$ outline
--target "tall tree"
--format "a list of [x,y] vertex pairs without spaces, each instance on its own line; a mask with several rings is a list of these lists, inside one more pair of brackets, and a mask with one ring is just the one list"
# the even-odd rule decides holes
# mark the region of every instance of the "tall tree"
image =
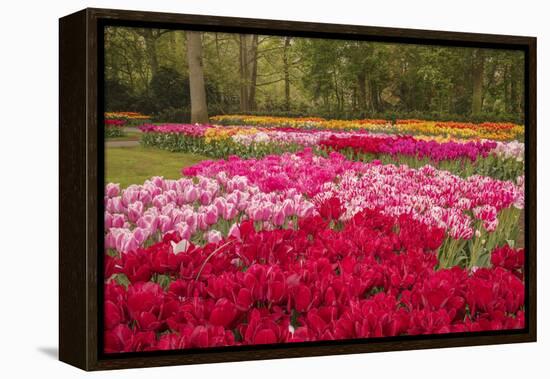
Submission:
[[208,123],[208,116],[206,96],[204,77],[202,59],[202,48],[201,33],[193,31],[186,31],[187,41],[187,53],[189,72],[189,83],[191,103],[191,123]]
[[288,36],[284,38],[283,59],[283,70],[284,78],[285,98],[284,107],[286,111],[290,111],[290,49],[291,41],[292,37]]
[[477,115],[481,113],[483,100],[483,90],[484,68],[485,54],[484,50],[480,49],[476,49],[473,53],[473,59],[472,78],[473,82],[472,97],[472,114]]
[[[220,33],[201,33],[202,85],[208,112],[216,114],[259,111],[269,113],[293,110],[305,115],[317,115],[329,118],[350,117],[381,117],[382,112],[392,113],[399,117],[432,117],[464,119],[473,114],[485,117],[521,122],[524,105],[523,53],[516,51],[434,46],[405,45],[391,43],[318,39],[278,36]],[[155,83],[166,82],[170,89],[173,85],[167,79],[177,75],[163,75],[164,68],[171,68],[184,76],[185,88],[189,85],[186,74],[196,69],[197,65],[190,67],[187,47],[187,34],[183,31],[174,31],[162,38],[167,30],[117,27],[108,27],[105,34],[105,75],[112,93],[128,93],[113,100],[109,106],[124,109],[159,113],[173,106],[164,105],[154,93]],[[191,99],[181,97],[181,107],[190,107]],[[200,80],[201,75],[191,74],[191,81]],[[202,97],[194,94],[192,99],[196,101]],[[125,103],[118,100],[128,98]]]
[[135,30],[143,39],[146,53],[149,63],[151,70],[152,77],[157,74],[159,67],[157,51],[157,45],[159,38],[163,35],[172,31],[165,29],[140,28]]
[[249,64],[251,64],[251,70],[250,75],[248,95],[249,97],[248,102],[248,106],[250,111],[255,111],[257,106],[256,101],[256,90],[258,71],[258,35],[256,34],[252,36],[249,54]]
[[248,79],[249,77],[248,60],[247,35],[243,34],[239,34],[239,59],[240,89],[240,107],[241,111],[246,112],[249,110]]
[[256,110],[256,91],[258,72],[258,46],[259,44],[258,35],[249,35],[241,34],[239,37],[239,63],[240,85],[240,103],[241,111],[246,112]]

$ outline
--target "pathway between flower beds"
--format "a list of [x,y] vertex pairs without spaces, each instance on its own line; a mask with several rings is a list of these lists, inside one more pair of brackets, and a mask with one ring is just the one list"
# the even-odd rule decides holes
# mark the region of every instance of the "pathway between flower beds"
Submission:
[[[139,146],[140,142],[139,140],[112,140],[106,139],[106,147],[130,147]],[[142,133],[142,132],[139,128],[135,127],[125,127],[123,128],[125,133]]]
[[107,148],[112,147],[130,147],[139,146],[140,142],[138,141],[132,140],[134,141],[109,141],[107,140],[105,145]]

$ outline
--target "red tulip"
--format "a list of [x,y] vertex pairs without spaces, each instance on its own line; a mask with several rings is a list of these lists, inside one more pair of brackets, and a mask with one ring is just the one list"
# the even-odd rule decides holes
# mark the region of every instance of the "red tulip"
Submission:
[[217,326],[221,326],[225,328],[229,327],[234,320],[237,314],[237,310],[235,305],[227,299],[223,298],[216,302],[216,304],[210,315],[209,322]]

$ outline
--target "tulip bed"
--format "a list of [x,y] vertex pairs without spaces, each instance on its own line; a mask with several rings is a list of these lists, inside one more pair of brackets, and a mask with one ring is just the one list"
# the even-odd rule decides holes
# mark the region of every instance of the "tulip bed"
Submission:
[[124,130],[123,128],[126,123],[126,120],[116,119],[105,119],[104,126],[104,134],[105,138],[109,138],[120,137],[124,135]]
[[151,117],[137,112],[106,112],[104,115],[104,138],[113,138],[122,137],[126,135],[124,131],[124,126],[129,126],[133,127],[140,126],[149,121],[150,123]]
[[[347,135],[318,135],[319,131],[300,132],[295,151],[282,150],[246,156],[227,155],[226,159],[204,161],[183,169],[181,179],[170,180],[157,177],[123,189],[111,182],[105,186],[105,236],[104,345],[105,353],[180,349],[255,344],[266,344],[524,328],[524,250],[515,246],[519,235],[518,220],[524,204],[523,175],[512,181],[477,175],[463,177],[431,166],[395,165],[353,157],[349,154],[392,154],[390,138],[356,132],[354,141],[371,141],[380,151],[365,151],[362,143],[340,149],[336,144]],[[191,125],[146,126],[152,130],[145,138],[175,138],[172,142],[197,147],[242,138],[238,145],[249,148],[263,142],[255,141],[247,145],[248,138],[265,138],[257,128],[219,130],[215,127]],[[499,158],[520,147],[479,140],[453,150]],[[433,159],[448,159],[444,152],[424,146],[432,141],[411,139]],[[274,138],[286,139],[291,131],[278,130]]]
[[487,122],[478,124],[455,122],[442,122],[419,120],[397,120],[393,123],[388,120],[373,119],[353,120],[328,120],[321,118],[296,118],[241,115],[221,115],[209,118],[211,122],[221,125],[249,125],[267,127],[286,127],[302,129],[351,130],[364,130],[394,134],[404,134],[440,136],[447,136],[464,139],[487,139],[505,141],[522,139],[524,134],[524,126],[510,123],[493,123]]
[[147,248],[134,250],[106,260],[105,277],[112,278],[105,285],[105,352],[109,353],[256,344],[268,344],[313,341],[522,328],[524,324],[523,250],[504,247],[492,251],[492,268],[480,268],[472,272],[459,267],[434,271],[437,261],[435,252],[443,237],[443,230],[430,228],[405,215],[397,220],[374,211],[362,211],[338,230],[330,229],[329,224],[336,215],[330,211],[323,215],[300,219],[296,229],[256,231],[252,221],[242,222],[233,236],[202,246],[182,242],[176,233],[166,234],[162,241]]
[[312,147],[317,154],[324,155],[331,151],[338,151],[344,154],[348,159],[368,162],[377,160],[386,163],[406,164],[411,167],[421,167],[428,164],[440,169],[450,171],[464,178],[475,174],[506,180],[514,180],[524,172],[523,156],[525,152],[523,142],[515,141],[506,142],[485,140],[468,141],[462,140],[439,140],[426,136],[415,136],[375,134],[360,130],[352,131],[330,131],[314,129],[301,129],[284,127],[270,128],[261,128],[246,126],[238,126],[222,127],[209,125],[165,124],[163,125],[143,125],[142,145],[173,151],[198,153],[216,158],[226,158],[233,154],[245,158],[300,151],[305,147]]
[[141,113],[137,112],[105,112],[104,117],[107,121],[107,119],[124,121],[128,126],[139,126],[151,121],[151,116],[145,115]]
[[[104,348],[107,353],[249,345],[513,329],[524,328],[524,258],[520,220],[524,205],[524,161],[523,126],[504,123],[479,124],[412,120],[336,120],[227,115],[210,118],[216,125],[166,124],[143,124],[141,142],[146,147],[211,157],[181,170],[181,179],[154,178],[124,188],[113,182],[105,186]],[[113,127],[125,120],[113,116]]]

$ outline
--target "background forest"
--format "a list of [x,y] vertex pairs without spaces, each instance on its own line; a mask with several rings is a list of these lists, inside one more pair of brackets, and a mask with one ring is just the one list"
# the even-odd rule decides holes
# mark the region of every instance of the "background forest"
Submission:
[[[463,121],[507,121],[523,123],[524,101],[524,58],[522,52],[517,51],[431,46],[273,36],[231,34],[207,32],[202,33],[144,28],[106,27],[105,32],[105,111],[134,111],[152,115],[155,121],[172,122],[207,121],[208,116],[224,114],[251,114],[294,117],[305,116],[345,119],[368,118],[412,118]],[[192,100],[195,116],[191,116]]]

